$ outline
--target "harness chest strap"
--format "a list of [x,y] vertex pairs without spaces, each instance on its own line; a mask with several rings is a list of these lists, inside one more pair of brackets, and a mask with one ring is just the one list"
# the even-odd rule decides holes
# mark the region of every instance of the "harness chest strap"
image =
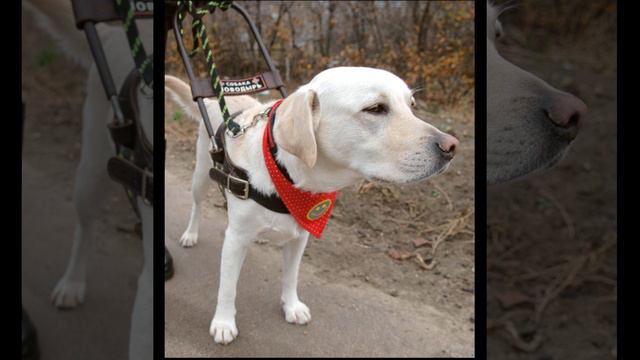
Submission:
[[[209,176],[215,181],[227,189],[237,197],[241,199],[252,199],[262,206],[277,213],[288,214],[289,212],[287,208],[280,198],[276,194],[270,195],[264,195],[252,186],[248,180],[249,178],[246,171],[234,165],[230,158],[225,154],[225,132],[226,128],[223,122],[219,127],[216,133],[215,140],[219,143],[218,152],[211,152],[211,156],[214,163],[214,167],[210,169]],[[238,113],[231,116],[232,118],[240,114]]]

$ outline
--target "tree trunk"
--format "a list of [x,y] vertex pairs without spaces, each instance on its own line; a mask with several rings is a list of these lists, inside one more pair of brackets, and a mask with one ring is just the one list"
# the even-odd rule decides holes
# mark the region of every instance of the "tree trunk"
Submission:
[[362,43],[362,38],[360,20],[360,12],[358,6],[358,2],[351,1],[349,4],[351,12],[352,18],[352,23],[353,31],[355,38],[355,42],[359,50],[363,48]]
[[291,49],[297,49],[296,38],[296,32],[291,13],[291,9],[294,5],[294,3],[292,3],[287,9],[288,24],[289,24],[291,36]]
[[[323,55],[324,47],[324,32],[322,31],[323,27],[323,8],[318,9],[317,7],[314,7],[315,12],[317,21],[314,26],[315,30],[315,34],[319,34],[317,40],[316,38],[314,50],[319,50],[320,54]],[[321,7],[321,3],[313,3],[316,4]]]
[[378,22],[376,6],[375,7],[375,3],[374,0],[370,1],[370,22],[374,30],[374,32],[376,40],[376,45],[379,50],[382,51],[384,46],[383,39],[380,30]]
[[419,26],[420,17],[419,16],[420,11],[420,6],[421,2],[419,1],[414,1],[412,4],[412,10],[411,14],[412,16],[414,28]]
[[419,52],[423,52],[426,48],[425,40],[428,32],[428,28],[431,22],[426,19],[429,19],[431,2],[428,2],[423,12],[420,22],[418,35],[417,46]]
[[337,2],[331,1],[328,7],[328,23],[327,30],[325,38],[325,43],[324,56],[328,57],[330,55],[332,36],[332,32],[335,26],[335,21],[334,16],[337,5]]
[[279,8],[278,10],[278,14],[277,18],[273,27],[273,31],[271,39],[268,48],[270,52],[274,44],[277,39],[278,33],[278,29],[280,25],[281,20],[287,8],[287,4],[285,3],[281,3]]

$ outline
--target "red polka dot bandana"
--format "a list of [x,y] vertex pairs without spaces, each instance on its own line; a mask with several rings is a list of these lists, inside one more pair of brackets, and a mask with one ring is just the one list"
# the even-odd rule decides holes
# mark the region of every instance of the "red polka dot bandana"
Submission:
[[271,119],[276,109],[283,100],[279,100],[272,108],[269,114],[263,138],[263,152],[264,158],[268,171],[273,182],[280,197],[290,213],[301,226],[317,239],[319,239],[325,227],[335,203],[337,192],[319,193],[314,193],[301,190],[295,187],[281,171],[278,167],[269,149],[269,145],[272,140],[270,128]]

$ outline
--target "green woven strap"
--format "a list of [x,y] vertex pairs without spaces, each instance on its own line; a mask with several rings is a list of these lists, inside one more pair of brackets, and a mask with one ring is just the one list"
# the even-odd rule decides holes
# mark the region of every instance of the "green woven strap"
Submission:
[[117,7],[123,22],[124,29],[128,40],[135,65],[143,80],[147,86],[151,87],[153,82],[153,56],[147,56],[134,19],[135,12],[129,0],[116,0]]
[[226,128],[234,135],[238,135],[241,130],[240,126],[232,120],[226,103],[219,75],[218,75],[209,42],[207,32],[203,20],[204,15],[208,14],[216,9],[227,10],[233,1],[209,1],[194,7],[194,1],[191,0],[177,1],[178,24],[180,36],[183,36],[183,32],[182,23],[186,14],[190,14],[193,18],[192,27],[193,40],[194,44],[191,56],[194,56],[200,46],[206,60],[208,72],[214,92],[218,96],[218,101]]

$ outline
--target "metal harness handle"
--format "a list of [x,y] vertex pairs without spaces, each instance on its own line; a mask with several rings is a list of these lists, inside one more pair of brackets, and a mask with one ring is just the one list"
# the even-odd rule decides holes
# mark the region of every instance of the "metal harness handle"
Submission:
[[212,87],[217,96],[224,123],[228,131],[236,136],[242,129],[236,122],[232,120],[225,100],[220,78],[217,72],[210,47],[207,32],[203,21],[202,20],[203,16],[217,9],[226,10],[231,6],[232,1],[209,1],[196,7],[193,0],[177,1],[177,30],[182,38],[184,32],[182,24],[187,13],[193,17],[192,32],[194,40],[193,49],[189,57],[191,57],[197,53],[199,43],[205,57]]

